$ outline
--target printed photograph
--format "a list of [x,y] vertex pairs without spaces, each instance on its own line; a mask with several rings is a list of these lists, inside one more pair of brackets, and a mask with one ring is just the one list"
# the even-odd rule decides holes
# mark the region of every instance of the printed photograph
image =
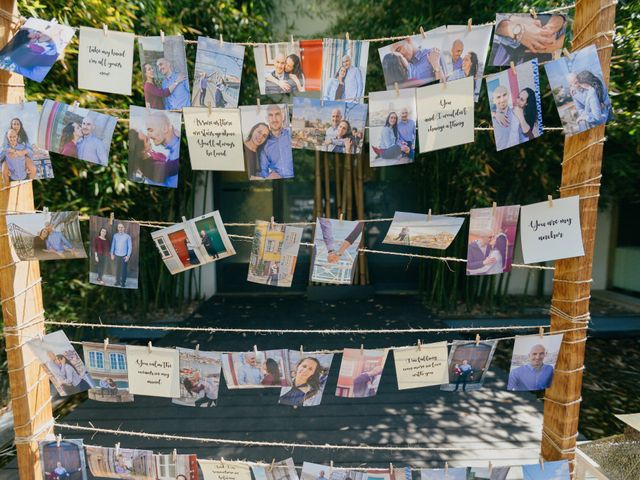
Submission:
[[449,353],[448,362],[450,383],[439,387],[444,391],[460,391],[465,392],[478,390],[482,388],[485,377],[488,370],[497,345],[497,341],[488,340],[482,341],[478,344],[471,341],[466,341],[454,340]]
[[283,405],[287,405],[296,407],[318,406],[321,402],[323,393],[328,377],[331,364],[333,358],[333,354],[325,354],[303,353],[293,350],[289,350],[289,356],[291,379],[291,386],[281,388],[279,403]]
[[317,150],[338,153],[356,154],[362,152],[366,125],[368,104],[357,104],[340,101],[324,101],[317,99],[293,97],[292,126],[292,148]]
[[365,85],[366,80],[369,45],[368,41],[324,38],[323,43],[322,62],[322,99],[332,101],[343,101],[353,103],[364,103]]
[[446,470],[444,469],[420,469],[420,480],[467,480],[468,467],[451,467]]
[[303,464],[301,474],[301,480],[367,480],[367,472],[363,470],[356,470],[334,467],[333,468],[329,465],[324,465],[304,461]]
[[93,284],[123,288],[138,289],[140,229],[139,223],[94,216],[90,216],[90,266],[89,281]]
[[115,479],[138,480],[156,480],[155,469],[155,464],[152,451],[148,450],[142,450],[121,448],[117,449],[113,448],[96,446],[86,446],[86,453],[87,461],[91,474],[96,477],[105,477]]
[[295,466],[292,458],[288,458],[271,465],[266,466],[258,465],[251,465],[251,470],[253,474],[254,480],[299,480]]
[[154,454],[153,457],[155,463],[156,473],[156,480],[199,480],[197,455],[193,454],[178,454],[174,456],[173,454]]
[[355,273],[354,269],[363,232],[364,223],[355,221],[341,221],[337,219],[317,218],[315,230],[311,276],[311,281],[320,283],[339,284],[351,284]]
[[282,43],[262,44],[254,47],[254,55],[260,93],[262,95],[272,95],[293,94],[305,91],[305,79],[301,63],[301,54],[299,42],[284,42]]
[[383,243],[420,247],[424,248],[445,249],[452,243],[464,222],[464,217],[457,217],[441,215],[432,215],[402,212],[395,212],[393,220],[385,237]]
[[152,185],[173,188],[177,189],[180,157],[181,113],[177,112],[170,112],[131,105],[130,108],[128,170],[128,177],[130,181]]
[[510,68],[495,74],[487,76],[486,81],[496,147],[498,151],[521,144],[539,137],[543,132],[542,114],[539,87],[539,74],[537,61],[535,59],[529,62],[523,63],[515,67],[515,71]]
[[95,386],[93,381],[81,359],[69,341],[64,331],[59,330],[37,338],[33,339],[26,344],[27,349],[39,360],[60,396],[67,396],[88,390]]
[[8,233],[15,253],[18,259],[26,261],[63,260],[86,258],[81,232],[78,212],[47,212],[42,213],[7,215],[6,219]]
[[470,471],[468,475],[467,480],[506,480],[510,470],[511,466],[493,466],[490,472],[487,467],[470,467]]
[[533,391],[544,390],[552,385],[554,370],[562,343],[563,334],[541,335],[516,336],[507,387],[508,391]]
[[191,106],[191,99],[184,41],[183,36],[165,36],[163,41],[161,36],[139,37],[138,41],[140,61],[142,70],[144,94],[146,106],[157,110],[180,110],[184,107]]
[[10,41],[0,50],[0,69],[19,74],[37,82],[42,82],[58,58],[76,33],[73,27],[58,24],[55,20],[49,21],[33,18],[29,18]]
[[38,131],[38,145],[48,151],[71,157],[104,166],[108,165],[110,146],[117,119],[112,116],[50,100],[45,100],[42,109]]
[[509,66],[512,61],[517,65],[535,59],[541,62],[549,61],[561,53],[568,28],[568,17],[565,13],[539,14],[535,17],[528,13],[497,13],[490,62],[491,66]]
[[244,60],[245,46],[237,44],[224,42],[201,36],[198,38],[193,85],[192,106],[206,106],[211,105],[212,108],[236,108],[238,105],[242,71]]
[[6,185],[13,181],[20,181],[34,179],[48,179],[54,176],[52,167],[48,152],[37,146],[38,127],[40,118],[40,114],[37,102],[23,102],[25,103],[0,105],[0,133],[2,137],[2,148],[0,152],[0,172],[2,176],[2,182]]
[[256,220],[256,225],[251,251],[247,281],[272,286],[287,287],[291,286],[303,232],[303,228]]
[[520,205],[504,206],[505,207],[471,209],[467,256],[467,275],[493,275],[511,271]]
[[240,108],[245,164],[249,180],[262,180],[288,178],[292,178],[294,174],[292,149],[292,135],[289,120],[288,104],[272,104],[265,106],[241,106]]
[[179,405],[193,407],[203,407],[207,408],[216,406],[220,381],[221,367],[221,354],[217,352],[209,352],[177,347],[179,355],[180,383],[180,397],[172,399],[172,403]]
[[126,345],[122,345],[106,343],[83,342],[83,354],[87,371],[94,381],[94,386],[89,390],[88,395],[90,399],[105,402],[119,403],[134,402],[134,397],[129,391],[128,373],[126,357]]
[[570,480],[571,476],[570,474],[569,465],[567,460],[559,460],[561,461],[545,462],[542,469],[539,463],[526,465],[522,465],[523,476],[523,480]]
[[39,447],[40,459],[44,480],[87,480],[86,464],[85,459],[84,448],[82,439],[64,439],[59,442],[55,441],[39,441]]
[[369,93],[369,132],[370,154],[370,167],[376,167],[406,164],[414,162],[416,143],[416,127],[417,117],[416,94],[415,89],[405,89],[396,91],[374,92]]
[[302,70],[305,78],[305,91],[310,92],[321,92],[322,71],[323,61],[323,39],[313,39],[311,40],[300,40]]
[[229,389],[281,387],[291,386],[291,371],[288,349],[277,350],[226,353],[222,353],[222,367],[226,383]]
[[360,398],[376,396],[387,355],[388,350],[384,349],[372,350],[374,349],[353,349],[345,348],[342,355],[342,362],[340,368],[335,395],[339,397]]
[[548,63],[544,65],[565,135],[570,136],[606,123],[614,117],[606,83],[604,81],[597,50],[593,44],[570,55]]

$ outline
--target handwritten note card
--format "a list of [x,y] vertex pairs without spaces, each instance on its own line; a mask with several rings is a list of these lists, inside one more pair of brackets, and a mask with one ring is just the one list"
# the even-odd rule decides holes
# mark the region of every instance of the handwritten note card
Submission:
[[126,95],[132,95],[131,85],[134,47],[134,35],[130,33],[112,31],[108,30],[105,35],[104,30],[85,27],[80,27],[79,41],[80,41],[78,64],[78,86],[82,89]]
[[179,355],[177,350],[171,349],[152,347],[150,352],[147,346],[126,345],[126,350],[128,370],[129,389],[130,393],[151,396],[175,398],[180,397],[179,370]]
[[244,171],[243,145],[239,109],[213,109],[192,107],[183,109],[184,118],[192,169],[197,170],[236,171]]
[[552,200],[552,206],[546,201],[521,207],[521,223],[520,227],[522,248],[524,263],[534,263],[583,256],[584,252],[580,224],[579,195],[565,198]]
[[394,349],[393,352],[399,390],[415,388],[445,384],[449,382],[447,360],[447,342],[443,341],[424,345],[414,347]]
[[198,459],[199,464],[203,474],[204,480],[251,480],[251,470],[249,465],[241,462],[232,462],[226,461],[222,462],[212,460]]
[[418,128],[420,153],[441,149],[474,141],[474,91],[473,78],[469,77],[443,84],[435,84],[417,89]]

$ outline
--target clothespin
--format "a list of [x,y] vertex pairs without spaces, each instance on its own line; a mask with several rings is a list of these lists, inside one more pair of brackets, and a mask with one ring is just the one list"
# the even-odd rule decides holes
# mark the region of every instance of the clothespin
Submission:
[[44,340],[44,334],[41,332],[39,332],[38,337],[41,342],[45,341]]
[[185,223],[187,223],[187,220],[185,216],[180,217],[182,218],[182,222]]
[[421,346],[422,344],[420,339],[418,339],[417,344],[417,350],[420,351],[421,351]]
[[219,36],[220,47],[222,47],[224,43],[223,38],[223,36],[221,32]]
[[552,195],[548,195],[548,204],[549,208],[553,208],[553,199]]
[[271,227],[273,228],[275,224],[275,221],[274,216],[271,216],[270,221]]
[[115,444],[115,456],[117,457],[119,455],[120,447],[120,442],[119,442]]
[[346,41],[349,42],[350,42],[349,32],[346,32],[345,37]]
[[165,35],[163,30],[160,31],[161,43],[164,44],[165,40]]
[[42,213],[47,213],[49,212],[49,208],[45,206],[44,206],[42,210],[44,212]]
[[300,345],[300,352],[301,356],[304,355],[303,345]]
[[104,340],[104,350],[106,351],[108,348],[109,343],[109,339],[107,336]]
[[540,326],[539,329],[539,334],[542,340],[543,338],[544,340],[544,327]]
[[395,82],[395,88],[396,96],[399,96],[399,87],[398,82]]
[[257,98],[257,111],[259,114],[261,105],[260,101],[260,98]]
[[20,97],[20,100],[21,108],[24,109],[25,100],[24,97]]
[[200,346],[199,342],[198,344],[196,344],[195,350],[196,354],[199,354]]
[[145,107],[146,105],[147,114],[150,114],[151,112],[151,106],[149,102],[146,102]]
[[73,102],[71,111],[74,112],[76,111],[79,106],[79,100],[78,102],[77,100]]
[[426,34],[423,27],[421,25],[419,28],[421,34],[423,38],[426,38]]
[[492,463],[493,462],[489,461],[488,466],[488,473],[490,477],[492,472],[493,467]]
[[211,116],[212,111],[212,107],[211,102],[209,102],[207,103],[208,109],[208,115]]
[[567,48],[565,46],[562,50],[562,52],[565,56],[570,57],[571,55],[571,54]]
[[109,225],[112,226],[114,221],[114,214],[112,211],[110,214],[109,221]]
[[529,13],[530,11],[531,16],[535,19],[537,18],[537,13],[535,9],[536,8],[530,8]]
[[62,439],[62,435],[60,434],[59,433],[56,437],[56,445],[58,449],[60,446],[61,441]]
[[448,476],[448,471],[449,465],[448,467],[448,462],[445,462],[445,468],[444,466],[445,473],[445,477]]
[[294,47],[295,45],[295,43],[293,34],[291,34],[290,37],[291,46]]
[[331,474],[333,470],[333,460],[330,461],[330,466],[329,477],[331,477]]
[[102,25],[104,36],[106,37],[108,33],[108,28],[106,24],[104,22]]
[[344,214],[341,212],[339,216],[339,222],[342,223]]
[[361,344],[360,351],[361,355],[363,355],[364,351],[364,346],[365,345]]
[[494,216],[496,215],[497,207],[497,202],[493,202],[492,205],[492,216]]
[[467,28],[468,32],[471,32],[472,28],[472,18],[470,18],[468,19]]
[[390,461],[389,466],[389,472],[392,477],[393,475],[393,465]]
[[428,212],[428,217],[427,221],[430,222],[431,222],[432,218],[432,209],[429,209]]
[[541,471],[544,472],[544,460],[542,456],[540,456],[539,459],[539,463]]
[[269,472],[273,471],[273,470],[275,463],[275,457],[273,460],[272,458],[272,462],[269,468]]
[[256,346],[255,344],[253,350],[255,355],[257,356],[258,354],[257,344]]
[[516,75],[517,73],[515,66],[515,64],[512,60],[510,63],[510,67],[513,74]]
[[224,466],[224,457],[222,457],[221,456],[220,461],[221,466]]
[[480,335],[478,334],[476,334],[475,341],[476,346],[478,346],[480,342]]
[[152,343],[150,340],[148,343],[148,353],[151,354],[152,352]]
[[173,449],[172,456],[173,462],[175,463],[177,459],[177,450],[175,449]]

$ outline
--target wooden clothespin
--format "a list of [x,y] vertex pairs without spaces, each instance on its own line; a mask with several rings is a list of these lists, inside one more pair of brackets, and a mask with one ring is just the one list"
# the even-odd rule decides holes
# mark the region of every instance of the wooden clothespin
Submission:
[[395,87],[396,96],[399,96],[399,86],[398,82],[395,82],[394,88]]
[[428,212],[428,217],[427,221],[430,222],[431,222],[432,218],[432,209],[429,209]]
[[393,478],[393,465],[390,461],[389,466],[389,473]]
[[421,351],[421,349],[422,343],[420,339],[418,339],[417,344],[417,350],[420,351]]
[[270,220],[270,224],[272,228],[275,226],[275,221],[274,216],[271,216]]
[[478,346],[480,342],[480,335],[478,334],[476,334],[475,341],[476,346]]
[[112,211],[110,214],[109,221],[109,225],[112,226],[114,221],[114,214]]
[[544,340],[544,327],[540,326],[539,329],[539,334],[542,340],[543,338]]
[[257,357],[258,353],[257,345],[254,345],[253,350],[255,355],[256,355]]
[[108,349],[109,343],[109,338],[107,337],[105,338],[104,339],[104,350],[106,351]]
[[540,456],[539,459],[539,463],[541,471],[544,472],[544,460],[542,456]]
[[496,215],[497,207],[497,202],[493,202],[492,205],[492,216],[494,216]]
[[329,477],[331,477],[331,474],[333,470],[333,460],[330,461],[330,466]]
[[212,107],[211,102],[209,102],[207,103],[208,109],[208,115],[211,116],[212,111]]
[[562,50],[562,53],[567,57],[571,57],[571,52],[569,52],[569,51],[565,46]]
[[163,30],[160,31],[161,43],[164,44],[165,40],[165,35]]
[[449,465],[448,467],[448,462],[445,462],[445,468],[444,466],[445,473],[445,477],[448,476],[448,471]]
[[470,18],[468,19],[467,28],[468,32],[471,32],[472,30],[472,18]]
[[195,348],[196,355],[199,354],[200,346],[200,344],[198,343]]
[[548,195],[548,204],[549,208],[553,208],[553,199],[552,195]]
[[221,466],[224,466],[224,457],[222,457],[221,456],[220,461]]
[[106,24],[104,22],[102,25],[104,36],[107,37],[108,33],[108,28]]
[[344,214],[341,212],[339,216],[339,222],[342,223]]
[[56,444],[57,448],[59,448],[61,443],[62,437],[61,433],[56,436]]
[[365,354],[364,353],[364,346],[365,345],[361,344],[360,351],[361,355]]
[[119,455],[120,447],[120,442],[119,442],[115,444],[115,456],[117,457]]
[[346,32],[345,37],[346,41],[349,42],[350,42],[349,32]]
[[292,47],[296,46],[295,45],[294,37],[292,33],[290,36],[290,42]]
[[152,352],[152,343],[150,340],[148,343],[148,353],[151,354]]
[[488,463],[488,473],[490,477],[492,472],[493,467],[492,463],[490,460]]
[[273,470],[275,463],[275,457],[273,460],[272,458],[272,462],[269,468],[269,472],[273,471]]
[[421,25],[419,28],[420,33],[422,36],[422,38],[426,38],[426,32],[425,32],[423,27]]
[[220,32],[219,39],[220,47],[222,47],[224,43],[223,38],[222,32],[221,34]]
[[516,75],[517,73],[515,66],[515,64],[512,60],[510,63],[510,67],[513,74]]
[[537,18],[537,13],[535,9],[535,8],[531,7],[529,11],[532,17],[535,19]]
[[257,106],[257,111],[259,114],[261,106],[260,98],[257,98],[257,103],[256,108]]
[[174,463],[176,463],[177,457],[177,451],[174,447],[172,454],[172,458]]
[[183,223],[187,223],[187,220],[185,216],[182,216],[181,218]]
[[77,100],[73,102],[71,111],[74,112],[76,111],[79,106],[79,100],[78,102]]
[[49,212],[49,208],[46,206],[44,206],[42,210],[44,212],[42,213],[47,213]]
[[301,356],[304,355],[303,345],[300,345],[300,352]]

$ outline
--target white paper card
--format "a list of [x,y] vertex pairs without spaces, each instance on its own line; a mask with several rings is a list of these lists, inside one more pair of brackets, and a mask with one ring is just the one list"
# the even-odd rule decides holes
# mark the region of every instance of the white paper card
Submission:
[[447,342],[443,341],[420,346],[420,349],[416,346],[405,348],[393,349],[394,360],[399,390],[446,384],[449,382],[447,359]]
[[179,355],[177,350],[171,349],[152,347],[151,352],[147,346],[126,345],[126,350],[128,370],[129,389],[130,393],[151,396],[175,398],[180,397],[179,370]]
[[204,480],[251,480],[251,470],[249,465],[245,463],[239,462],[224,461],[224,462],[212,460],[197,459],[203,474]]
[[552,200],[552,206],[546,201],[521,207],[521,223],[520,227],[523,257],[526,264],[562,259],[583,256],[584,252],[580,224],[579,195],[565,198]]
[[443,84],[434,84],[417,89],[418,128],[420,151],[421,153],[473,142],[474,138],[474,89],[473,78],[469,77]]
[[109,31],[105,34],[104,30],[85,27],[80,27],[79,42],[78,73],[78,86],[82,89],[126,95],[132,95],[131,87],[134,47],[134,34],[123,32]]

